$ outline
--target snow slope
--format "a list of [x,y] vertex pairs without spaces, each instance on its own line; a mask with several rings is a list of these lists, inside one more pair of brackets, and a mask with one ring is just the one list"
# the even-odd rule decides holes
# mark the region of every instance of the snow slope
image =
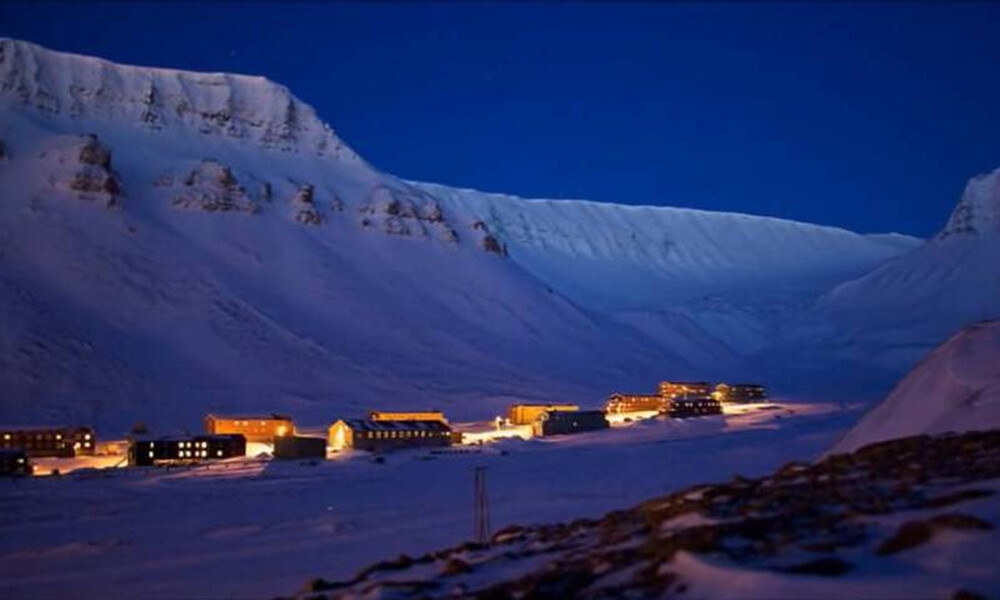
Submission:
[[948,337],[969,323],[1000,317],[1000,214],[1000,174],[999,170],[970,180],[953,214],[940,234],[920,247],[881,265],[862,277],[837,286],[821,297],[813,309],[800,318],[791,320],[775,345],[779,356],[782,348],[800,347],[807,341],[813,355],[879,364],[894,370],[906,370]]
[[[488,418],[512,399],[565,400],[594,405],[613,389],[647,389],[662,377],[747,378],[762,376],[757,357],[769,348],[784,323],[807,311],[821,294],[920,244],[907,236],[855,234],[846,230],[769,218],[662,207],[637,207],[581,201],[530,200],[399,180],[362,161],[312,110],[281,86],[257,77],[133,67],[51,51],[23,41],[0,40],[0,374],[5,393],[0,420],[83,420],[114,429],[142,420],[173,427],[195,426],[206,410],[285,410],[317,423],[379,405],[438,406],[462,418]],[[792,357],[813,343],[808,336],[781,350]]]
[[869,412],[834,448],[831,453],[851,452],[868,444],[906,436],[1000,428],[1000,319],[973,324],[954,336],[924,360],[902,380],[888,398]]

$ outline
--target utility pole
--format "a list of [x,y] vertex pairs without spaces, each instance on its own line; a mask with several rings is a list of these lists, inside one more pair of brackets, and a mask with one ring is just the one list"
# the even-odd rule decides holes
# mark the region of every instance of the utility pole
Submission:
[[488,500],[486,486],[486,466],[475,466],[474,489],[474,537],[477,543],[484,544],[489,543],[490,531],[490,522]]

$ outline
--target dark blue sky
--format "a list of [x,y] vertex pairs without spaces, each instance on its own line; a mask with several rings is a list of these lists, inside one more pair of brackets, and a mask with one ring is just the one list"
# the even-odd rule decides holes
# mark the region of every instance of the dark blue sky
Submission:
[[943,224],[969,176],[1000,167],[1000,5],[935,3],[663,3],[367,4],[194,3],[20,4],[0,3],[0,35],[27,39],[56,49],[98,55],[121,62],[199,70],[261,74],[285,84],[320,113],[346,141],[377,167],[404,177],[534,197],[579,198],[634,204],[663,204],[771,215],[847,227],[865,232],[893,230],[928,237]]

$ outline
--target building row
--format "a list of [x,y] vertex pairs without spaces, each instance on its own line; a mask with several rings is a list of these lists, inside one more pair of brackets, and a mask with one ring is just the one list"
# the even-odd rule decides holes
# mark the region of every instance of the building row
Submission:
[[[329,427],[326,438],[298,435],[292,418],[279,414],[249,415],[207,415],[204,420],[205,433],[185,436],[139,437],[128,440],[128,464],[136,465],[221,459],[245,455],[250,442],[272,444],[274,458],[325,459],[328,448],[337,451],[352,449],[380,452],[417,447],[441,447],[461,443],[462,433],[454,431],[442,411],[373,411],[364,419],[340,419]],[[603,410],[582,410],[575,403],[515,404],[508,408],[507,423],[514,426],[530,426],[534,436],[564,435],[609,428],[607,414],[655,412],[674,417],[686,417],[720,414],[722,402],[753,402],[767,398],[765,388],[758,384],[710,384],[706,382],[663,381],[659,383],[657,394],[611,394]],[[96,431],[88,427],[0,427],[0,475],[29,471],[32,457],[70,457],[94,455],[97,447]]]

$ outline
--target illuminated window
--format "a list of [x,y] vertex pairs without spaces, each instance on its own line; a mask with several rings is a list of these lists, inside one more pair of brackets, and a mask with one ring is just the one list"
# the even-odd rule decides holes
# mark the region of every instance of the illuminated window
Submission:
[[86,440],[90,440],[91,439],[91,435],[90,433],[86,433],[84,436],[85,441]]
[[222,450],[217,450],[217,456],[221,457],[223,454]]

